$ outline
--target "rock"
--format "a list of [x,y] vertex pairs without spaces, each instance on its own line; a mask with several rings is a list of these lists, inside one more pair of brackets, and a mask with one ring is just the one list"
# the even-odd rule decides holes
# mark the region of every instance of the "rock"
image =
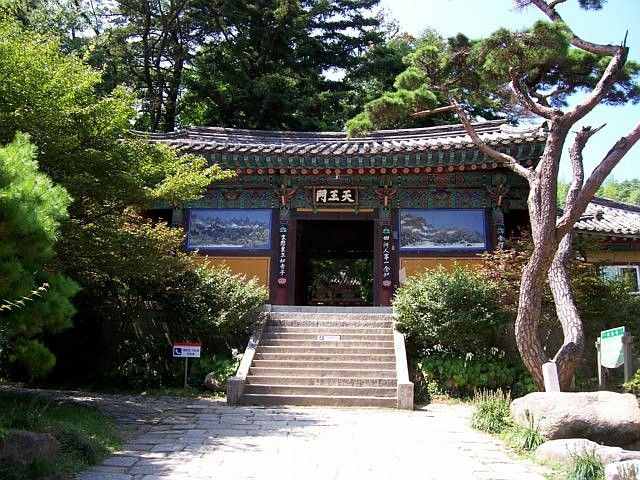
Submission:
[[640,452],[628,451],[618,447],[613,447],[600,445],[592,441],[584,439],[559,439],[545,442],[536,449],[535,455],[537,460],[542,461],[550,461],[562,463],[568,463],[581,454],[594,452],[602,461],[605,465],[607,464],[629,460],[640,460]]
[[53,462],[57,456],[58,448],[58,441],[52,435],[45,433],[37,433],[20,430],[11,430],[0,441],[0,464],[11,466],[26,466],[30,464],[34,461]]
[[226,388],[225,382],[220,380],[216,379],[213,373],[210,373],[206,375],[203,383],[204,387],[211,391],[218,392],[224,392]]
[[605,466],[605,480],[636,480],[640,479],[640,460],[629,460],[625,461],[612,463]]
[[534,424],[542,435],[551,440],[565,438],[584,438],[608,445],[621,446],[640,439],[640,409],[635,395],[602,391],[598,392],[536,392],[515,400],[511,403],[511,415],[516,423],[523,426],[529,426],[528,411],[533,418]]

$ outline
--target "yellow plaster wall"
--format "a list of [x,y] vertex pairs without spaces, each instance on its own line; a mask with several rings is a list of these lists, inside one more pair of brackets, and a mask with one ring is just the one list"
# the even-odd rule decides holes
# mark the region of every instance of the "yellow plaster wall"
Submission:
[[450,270],[456,265],[461,266],[468,266],[481,265],[483,262],[482,258],[476,257],[458,257],[454,258],[448,257],[403,257],[399,258],[400,276],[399,274],[400,283],[404,283],[407,278],[422,272],[426,269],[434,269],[442,265],[445,269]]
[[222,264],[227,265],[232,272],[236,274],[244,274],[249,278],[256,277],[260,283],[268,287],[269,285],[270,257],[223,257],[197,256],[196,259],[204,264],[215,266]]
[[625,264],[640,264],[640,250],[636,251],[611,251],[601,250],[603,251],[586,252],[587,262],[598,263]]

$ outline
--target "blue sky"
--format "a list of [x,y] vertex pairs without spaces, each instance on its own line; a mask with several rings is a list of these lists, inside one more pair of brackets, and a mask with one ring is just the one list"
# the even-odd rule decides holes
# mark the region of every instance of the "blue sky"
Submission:
[[[402,29],[416,36],[427,28],[432,28],[447,37],[460,32],[471,38],[481,38],[501,27],[516,29],[526,27],[544,17],[533,6],[525,10],[514,10],[513,0],[382,0],[381,5],[398,20]],[[640,62],[640,0],[610,0],[601,11],[583,11],[577,5],[577,0],[570,0],[558,7],[558,11],[577,34],[588,40],[604,43],[619,44],[628,30],[627,44],[630,48],[630,58]],[[591,139],[584,152],[585,166],[588,173],[606,153],[616,140],[628,132],[640,118],[640,104],[621,107],[600,106],[584,119],[580,125],[598,126],[606,122],[606,127]],[[640,145],[636,145],[614,170],[611,176],[617,180],[640,178]],[[560,175],[565,181],[570,179],[569,162],[563,161]]]

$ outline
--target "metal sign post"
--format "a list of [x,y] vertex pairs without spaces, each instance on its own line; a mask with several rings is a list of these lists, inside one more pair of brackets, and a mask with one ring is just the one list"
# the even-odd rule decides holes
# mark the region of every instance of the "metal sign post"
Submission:
[[188,358],[199,358],[201,353],[201,344],[192,342],[182,342],[178,343],[173,343],[173,358],[185,358],[184,377],[184,388],[186,389],[188,385]]

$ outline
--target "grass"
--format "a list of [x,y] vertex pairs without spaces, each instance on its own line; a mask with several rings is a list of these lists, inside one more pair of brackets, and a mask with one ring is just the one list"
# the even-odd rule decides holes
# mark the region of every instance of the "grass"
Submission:
[[475,393],[473,401],[474,409],[471,419],[471,427],[486,432],[493,434],[497,434],[502,432],[510,426],[510,392],[505,393],[500,389],[493,391],[482,390]]
[[115,430],[113,422],[92,407],[60,402],[54,402],[25,394],[0,392],[0,435],[5,435],[11,428],[52,434],[58,441],[60,446],[57,460],[51,464],[45,464],[38,462],[24,468],[9,467],[0,465],[0,480],[34,480],[51,476],[58,478],[71,478],[78,472],[89,466],[100,462],[106,455],[120,447],[120,440]]
[[506,444],[519,453],[533,452],[539,446],[546,441],[545,437],[539,433],[539,429],[532,414],[528,410],[525,412],[528,425],[524,426],[515,424],[508,427],[502,434]]
[[602,461],[594,451],[585,450],[585,451],[573,456],[572,460],[568,467],[567,480],[604,480],[604,466]]

